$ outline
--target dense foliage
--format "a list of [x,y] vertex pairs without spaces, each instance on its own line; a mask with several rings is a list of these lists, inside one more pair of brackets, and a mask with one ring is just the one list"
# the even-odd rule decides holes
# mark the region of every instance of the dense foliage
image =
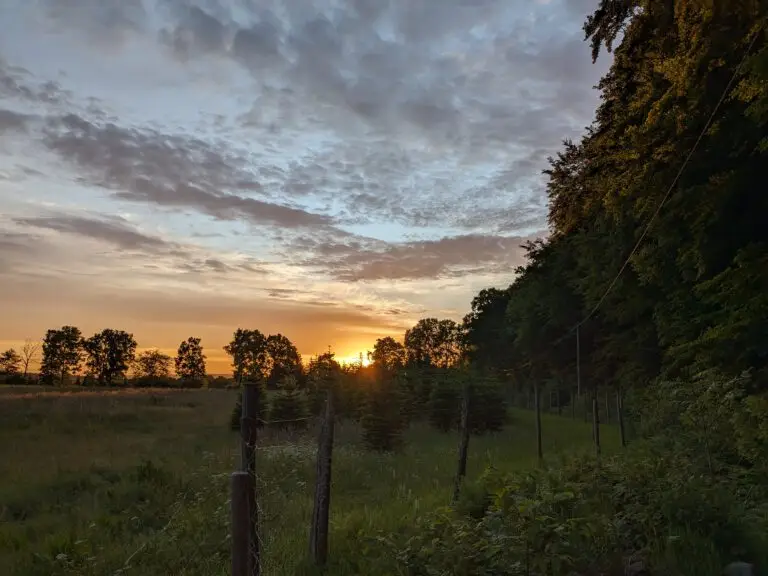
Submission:
[[745,560],[763,567],[768,559],[767,518],[768,508],[768,483],[765,479],[766,416],[764,399],[748,395],[742,379],[716,379],[706,382],[660,382],[646,389],[642,412],[646,439],[632,445],[628,450],[598,463],[591,457],[575,456],[534,471],[504,474],[489,469],[480,481],[465,491],[455,510],[444,510],[427,517],[406,536],[387,539],[404,573],[415,575],[438,574],[538,575],[551,574],[614,574],[681,575],[718,574],[729,562]]
[[521,384],[555,382],[568,391],[576,386],[576,329],[579,324],[581,376],[585,387],[629,388],[643,386],[658,376],[688,379],[711,370],[732,377],[751,370],[753,390],[768,388],[768,346],[764,320],[768,315],[768,229],[761,220],[768,207],[764,186],[768,172],[768,54],[764,3],[679,1],[603,0],[584,26],[596,59],[602,48],[613,49],[614,63],[599,85],[602,99],[593,124],[579,143],[566,142],[548,170],[550,238],[527,245],[528,264],[520,268],[515,282],[505,290],[485,289],[473,300],[471,313],[464,319],[471,358],[489,369],[507,371]]

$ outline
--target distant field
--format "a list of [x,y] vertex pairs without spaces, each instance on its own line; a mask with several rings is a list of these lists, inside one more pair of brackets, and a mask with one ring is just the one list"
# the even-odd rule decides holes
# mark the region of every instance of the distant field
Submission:
[[[238,466],[238,437],[226,427],[236,393],[220,390],[130,390],[103,393],[86,391],[70,394],[53,389],[39,394],[40,389],[0,388],[0,574],[13,576],[134,574],[138,576],[229,574],[229,543],[228,474]],[[360,430],[352,423],[338,427],[332,492],[330,574],[375,574],[376,534],[401,530],[417,516],[448,503],[453,479],[457,441],[456,434],[443,435],[421,424],[409,429],[405,452],[394,456],[365,453],[360,444]],[[312,431],[301,439],[264,434],[258,466],[262,511],[266,576],[301,574],[307,545],[313,488],[315,439]],[[469,478],[475,477],[489,464],[508,471],[535,465],[533,413],[513,411],[513,423],[502,434],[470,440]],[[568,449],[588,449],[591,437],[590,427],[579,421],[543,415],[545,453]],[[609,426],[602,432],[605,450],[615,449],[618,439]]]

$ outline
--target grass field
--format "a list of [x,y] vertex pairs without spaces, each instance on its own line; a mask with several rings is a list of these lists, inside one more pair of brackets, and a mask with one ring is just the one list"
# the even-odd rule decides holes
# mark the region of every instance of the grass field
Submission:
[[[229,573],[229,543],[228,474],[238,466],[238,438],[226,427],[236,395],[226,390],[82,392],[67,394],[9,387],[0,389],[0,574],[11,576],[64,575],[225,575]],[[344,423],[337,429],[331,509],[330,574],[376,574],[389,558],[376,539],[378,533],[398,532],[420,515],[448,503],[452,486],[458,435],[443,435],[421,424],[410,427],[404,452],[396,455],[375,455],[362,450],[358,426]],[[264,573],[268,576],[308,573],[305,566],[314,478],[315,437],[312,429],[305,437],[293,438],[266,433],[262,438],[257,470],[263,522]],[[513,411],[511,425],[500,435],[470,439],[469,478],[477,477],[488,464],[506,470],[535,466],[534,421],[531,412]],[[590,426],[578,421],[543,415],[544,452],[550,456],[559,451],[588,449],[591,438]],[[612,427],[603,427],[604,449],[614,450],[618,441]]]

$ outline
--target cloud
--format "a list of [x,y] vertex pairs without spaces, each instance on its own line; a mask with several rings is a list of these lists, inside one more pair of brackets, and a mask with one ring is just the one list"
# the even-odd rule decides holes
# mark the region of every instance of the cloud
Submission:
[[142,0],[56,0],[43,3],[46,7],[44,14],[54,26],[60,30],[75,30],[85,33],[91,42],[96,42],[102,46],[110,46],[125,40],[127,35],[141,32],[146,24],[147,14]]
[[243,160],[202,140],[182,135],[167,134],[149,129],[143,130],[124,128],[112,123],[97,124],[72,113],[62,117],[51,119],[46,130],[44,142],[48,148],[83,171],[84,182],[111,190],[116,198],[171,208],[187,208],[197,210],[220,220],[244,219],[254,224],[291,228],[331,226],[333,220],[327,215],[310,213],[302,209],[222,191],[228,188],[259,190],[260,185],[243,165]]
[[60,214],[60,215],[20,218],[13,219],[15,223],[24,226],[51,230],[62,233],[76,235],[108,243],[123,250],[142,250],[155,251],[177,247],[158,237],[144,234],[131,227],[125,219],[117,217],[109,219],[94,219],[80,216]]
[[510,272],[525,260],[522,244],[530,238],[478,235],[467,235],[444,238],[439,240],[416,241],[397,244],[373,243],[367,246],[360,243],[314,243],[305,239],[303,245],[305,249],[310,249],[316,254],[307,264],[325,269],[337,279],[348,282],[387,280],[407,280],[436,279],[482,272]]
[[0,54],[0,95],[8,99],[15,98],[30,102],[48,104],[63,104],[71,97],[71,92],[64,90],[58,82],[51,80],[40,82],[33,79],[30,71],[22,67],[9,64]]
[[9,110],[0,109],[0,134],[6,131],[24,131],[27,125],[28,115],[22,114]]
[[160,39],[171,47],[176,56],[185,61],[205,53],[223,53],[226,48],[225,44],[226,38],[226,28],[221,22],[197,6],[180,6],[175,10],[179,23],[172,30],[164,29],[160,31]]
[[35,307],[35,326],[70,321],[99,324],[105,321],[157,340],[148,345],[176,345],[182,332],[198,332],[219,349],[237,323],[296,335],[304,351],[319,351],[329,344],[397,332],[420,314],[451,314],[459,319],[476,291],[490,284],[507,285],[524,256],[520,244],[545,229],[547,205],[542,170],[565,138],[576,138],[590,121],[599,96],[592,88],[611,61],[591,65],[580,22],[597,0],[291,0],[230,1],[210,0],[10,0],[0,3],[0,53],[14,61],[0,60],[0,202],[6,220],[0,221],[0,263],[5,303],[0,302],[0,315],[23,327],[29,319],[17,310]]

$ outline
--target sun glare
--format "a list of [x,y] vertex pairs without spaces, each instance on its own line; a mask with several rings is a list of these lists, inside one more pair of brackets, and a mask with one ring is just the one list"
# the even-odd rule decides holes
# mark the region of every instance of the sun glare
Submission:
[[[361,359],[361,356],[358,352],[358,354],[341,357],[338,358],[339,363],[351,365],[360,363]],[[362,353],[362,364],[365,368],[370,365],[370,361],[368,358],[366,353]]]

